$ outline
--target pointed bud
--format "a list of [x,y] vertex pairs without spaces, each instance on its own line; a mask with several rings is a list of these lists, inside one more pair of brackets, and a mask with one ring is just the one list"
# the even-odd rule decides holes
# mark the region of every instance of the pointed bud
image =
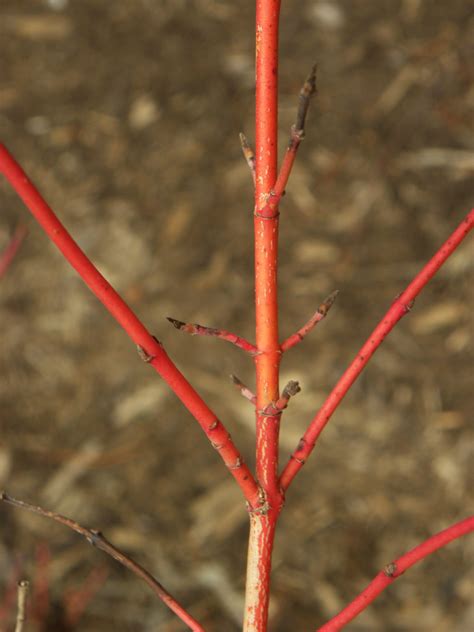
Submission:
[[324,316],[325,317],[334,303],[340,290],[336,290],[329,294],[318,308],[318,312]]

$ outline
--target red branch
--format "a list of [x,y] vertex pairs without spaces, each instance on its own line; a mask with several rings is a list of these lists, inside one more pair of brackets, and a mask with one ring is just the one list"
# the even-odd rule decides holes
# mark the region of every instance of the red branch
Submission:
[[9,243],[4,251],[0,255],[0,279],[3,277],[13,261],[23,241],[27,234],[28,230],[26,226],[22,224],[19,224],[16,229]]
[[[256,385],[257,409],[262,410],[279,396],[279,368],[281,352],[279,347],[278,324],[278,295],[277,278],[278,256],[278,207],[267,212],[266,202],[275,184],[277,173],[278,88],[278,41],[280,0],[257,0],[256,7],[256,131],[255,153],[256,179],[254,219],[255,255],[256,343],[259,353],[256,357]],[[257,415],[257,436],[256,465],[257,479],[267,496],[272,496],[271,504],[276,507],[280,504],[280,491],[278,487],[278,453],[279,419]]]
[[259,352],[255,357],[256,379],[256,477],[261,489],[261,506],[250,514],[250,530],[247,563],[246,588],[243,632],[263,632],[267,629],[272,552],[276,523],[283,501],[278,484],[278,463],[280,414],[272,417],[261,414],[267,405],[279,398],[279,368],[281,356],[278,329],[278,290],[277,279],[278,257],[278,208],[262,212],[273,188],[277,177],[278,87],[278,44],[280,0],[256,0],[256,80],[254,236],[256,343]]
[[386,566],[356,598],[338,614],[328,622],[319,628],[317,632],[337,632],[355,618],[375,600],[377,596],[399,577],[408,569],[431,554],[452,541],[474,530],[474,516],[471,516],[436,534]]
[[[262,505],[251,515],[244,623],[244,632],[264,632],[267,628],[271,560],[275,527],[283,502],[283,494],[279,484],[279,430],[282,411],[273,405],[279,400],[279,370],[282,352],[279,342],[278,319],[278,290],[277,277],[278,263],[279,203],[285,189],[295,158],[297,149],[304,135],[304,123],[310,100],[315,91],[315,68],[308,78],[301,92],[297,118],[291,132],[290,142],[279,172],[277,174],[278,108],[278,45],[280,0],[256,0],[256,92],[255,191],[254,228],[256,323],[256,345],[259,353],[255,356],[257,409],[256,424],[256,468],[257,480],[262,489]],[[243,150],[252,169],[253,157],[248,150],[248,144],[243,138]]]
[[332,306],[339,292],[338,289],[329,295],[318,308],[318,309],[308,322],[295,333],[286,339],[281,345],[282,352],[285,352],[296,345],[303,340],[303,339],[317,324],[319,322],[324,319]]
[[204,632],[204,629],[176,600],[150,573],[107,540],[99,531],[86,528],[71,519],[59,514],[14,498],[1,491],[0,500],[14,506],[48,518],[67,527],[82,536],[93,546],[103,551],[144,581],[150,587],[157,597],[163,601],[193,632]]
[[229,342],[241,349],[254,356],[258,352],[256,346],[245,339],[225,330],[204,326],[194,323],[186,323],[167,316],[167,320],[177,329],[191,335],[212,336]]
[[319,436],[332,415],[356,379],[365,367],[376,350],[400,319],[411,310],[414,300],[424,287],[448,258],[452,254],[474,226],[474,208],[466,217],[442,246],[408,286],[395,300],[390,308],[359,351],[351,364],[344,373],[312,421],[282,473],[280,480],[281,487],[286,490],[312,451]]
[[82,278],[87,285],[145,355],[151,365],[170,387],[198,422],[205,433],[244,493],[245,497],[252,507],[258,504],[259,496],[257,484],[224,426],[186,379],[168,356],[161,343],[152,336],[131,309],[97,269],[69,234],[19,165],[4,146],[0,144],[0,169],[30,211],[46,233]]
[[267,197],[265,205],[260,211],[261,215],[270,217],[275,214],[281,199],[284,194],[296,157],[299,146],[305,135],[305,122],[311,99],[316,92],[316,72],[317,66],[314,65],[300,92],[299,99],[299,105],[295,124],[291,128],[289,143],[279,170],[277,179],[272,189]]

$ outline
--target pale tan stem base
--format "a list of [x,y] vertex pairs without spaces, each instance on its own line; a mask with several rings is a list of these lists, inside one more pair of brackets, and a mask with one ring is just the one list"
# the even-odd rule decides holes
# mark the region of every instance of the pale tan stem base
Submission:
[[265,515],[254,513],[250,515],[250,532],[247,565],[246,588],[243,632],[267,632],[267,627],[270,590],[271,561],[277,517],[273,511]]

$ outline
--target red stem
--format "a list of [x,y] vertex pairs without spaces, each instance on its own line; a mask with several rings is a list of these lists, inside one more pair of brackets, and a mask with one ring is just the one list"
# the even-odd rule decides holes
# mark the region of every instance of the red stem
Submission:
[[97,297],[134,342],[143,349],[150,358],[150,363],[156,371],[166,382],[198,422],[244,493],[245,497],[252,507],[257,505],[259,497],[258,487],[248,467],[244,464],[241,456],[225,427],[184,377],[167,355],[162,345],[153,337],[126,303],[95,267],[69,234],[22,169],[4,146],[0,144],[0,169],[43,229],[69,262],[73,266],[89,288]]
[[[305,122],[311,99],[316,92],[316,64],[312,69],[310,74],[307,78],[300,92],[299,101],[299,105],[295,124],[291,128],[289,143],[279,170],[277,179],[269,194],[265,198],[265,206],[261,210],[262,215],[266,215],[270,216],[278,212],[278,206],[281,199],[284,194],[287,183],[290,176],[299,146],[305,135]],[[245,148],[243,153],[247,156]]]
[[267,406],[279,398],[279,368],[281,356],[278,334],[277,268],[278,254],[278,207],[267,209],[267,203],[277,177],[278,73],[278,39],[280,0],[256,0],[256,134],[255,157],[255,199],[254,222],[255,248],[256,345],[259,353],[255,356],[256,370],[256,468],[257,480],[261,488],[261,506],[251,514],[245,602],[244,632],[265,632],[267,627],[270,586],[271,560],[276,523],[283,501],[278,482],[278,451],[280,415],[269,416],[264,412]]
[[167,316],[167,320],[177,329],[191,335],[212,336],[227,341],[251,355],[254,355],[258,352],[256,346],[251,343],[246,339],[226,330],[205,326],[195,323],[186,323]]
[[452,254],[474,226],[474,208],[466,217],[447,240],[403,292],[395,300],[390,308],[359,351],[351,364],[342,376],[312,421],[282,473],[280,480],[281,487],[286,490],[312,451],[319,436],[332,415],[356,379],[365,367],[376,350],[397,323],[412,307],[413,301],[447,259]]
[[453,540],[474,531],[474,516],[471,516],[436,534],[386,566],[356,598],[337,615],[324,625],[316,632],[336,632],[341,629],[356,617],[372,603],[377,597],[382,592],[408,569],[414,565]]
[[304,338],[317,324],[319,322],[325,318],[329,310],[333,304],[339,292],[337,291],[332,292],[318,308],[318,309],[308,322],[304,325],[296,332],[287,338],[281,345],[281,350],[283,353],[296,345],[304,339]]
[[[258,352],[256,363],[257,411],[262,410],[272,401],[278,399],[279,391],[278,377],[281,352],[278,339],[278,307],[277,284],[278,244],[278,209],[272,209],[271,213],[261,213],[276,180],[277,164],[277,121],[278,25],[280,4],[279,0],[261,0],[257,2],[256,25],[256,181],[254,226],[255,236],[256,341]],[[257,413],[257,480],[267,494],[278,497],[278,445],[279,419],[264,416]]]
[[281,349],[283,353],[287,351],[301,342],[306,335],[324,318],[324,315],[317,311],[306,324],[302,327],[296,332],[290,336],[281,344]]
[[267,216],[277,213],[279,204],[285,192],[289,177],[291,173],[301,139],[297,142],[289,145],[285,153],[275,184],[268,195],[264,205],[260,211],[262,215]]
[[277,173],[277,141],[278,35],[280,0],[258,0],[256,16],[256,180],[254,225],[255,239],[256,344],[258,351],[256,358],[257,436],[256,470],[258,481],[272,506],[280,505],[280,491],[278,485],[278,453],[279,417],[269,417],[260,413],[269,403],[279,398],[279,368],[281,355],[278,336],[278,307],[277,284],[278,244],[278,207],[262,213],[275,182]]
[[17,227],[9,243],[6,248],[0,256],[0,279],[3,277],[13,261],[28,231],[27,227],[21,223]]

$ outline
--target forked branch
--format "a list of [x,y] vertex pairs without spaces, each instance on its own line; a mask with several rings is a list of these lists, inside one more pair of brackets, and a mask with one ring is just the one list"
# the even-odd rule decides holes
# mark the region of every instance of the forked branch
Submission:
[[466,217],[447,240],[402,293],[395,300],[390,308],[359,351],[353,361],[344,373],[312,421],[282,473],[280,480],[281,487],[286,490],[295,476],[301,468],[312,451],[320,434],[352,385],[382,342],[402,317],[410,311],[415,299],[425,286],[473,228],[474,224],[474,208]]
[[147,584],[158,598],[165,603],[193,632],[204,632],[204,628],[194,619],[162,585],[162,584],[140,565],[107,540],[100,531],[83,527],[75,521],[62,515],[14,498],[4,492],[0,492],[0,501],[50,519],[67,527],[82,536],[92,545],[101,550],[128,569]]
[[452,541],[469,533],[474,530],[474,515],[463,520],[436,534],[387,565],[357,597],[337,615],[316,631],[319,632],[337,632],[355,618],[373,602],[378,596],[383,591],[408,569],[431,554]]
[[0,144],[0,169],[35,218],[49,237],[79,274],[86,284],[140,349],[147,361],[165,381],[198,422],[213,446],[219,453],[228,469],[239,485],[251,507],[259,504],[259,494],[256,482],[225,427],[182,374],[168,356],[161,343],[154,338],[122,298],[101,274],[72,238],[22,169],[4,146]]
[[270,193],[264,207],[260,210],[260,214],[264,217],[271,217],[275,212],[281,199],[284,194],[293,166],[299,146],[305,135],[305,126],[306,118],[311,100],[316,93],[316,74],[317,66],[314,65],[300,92],[299,98],[299,102],[295,124],[291,128],[289,142],[273,188]]

